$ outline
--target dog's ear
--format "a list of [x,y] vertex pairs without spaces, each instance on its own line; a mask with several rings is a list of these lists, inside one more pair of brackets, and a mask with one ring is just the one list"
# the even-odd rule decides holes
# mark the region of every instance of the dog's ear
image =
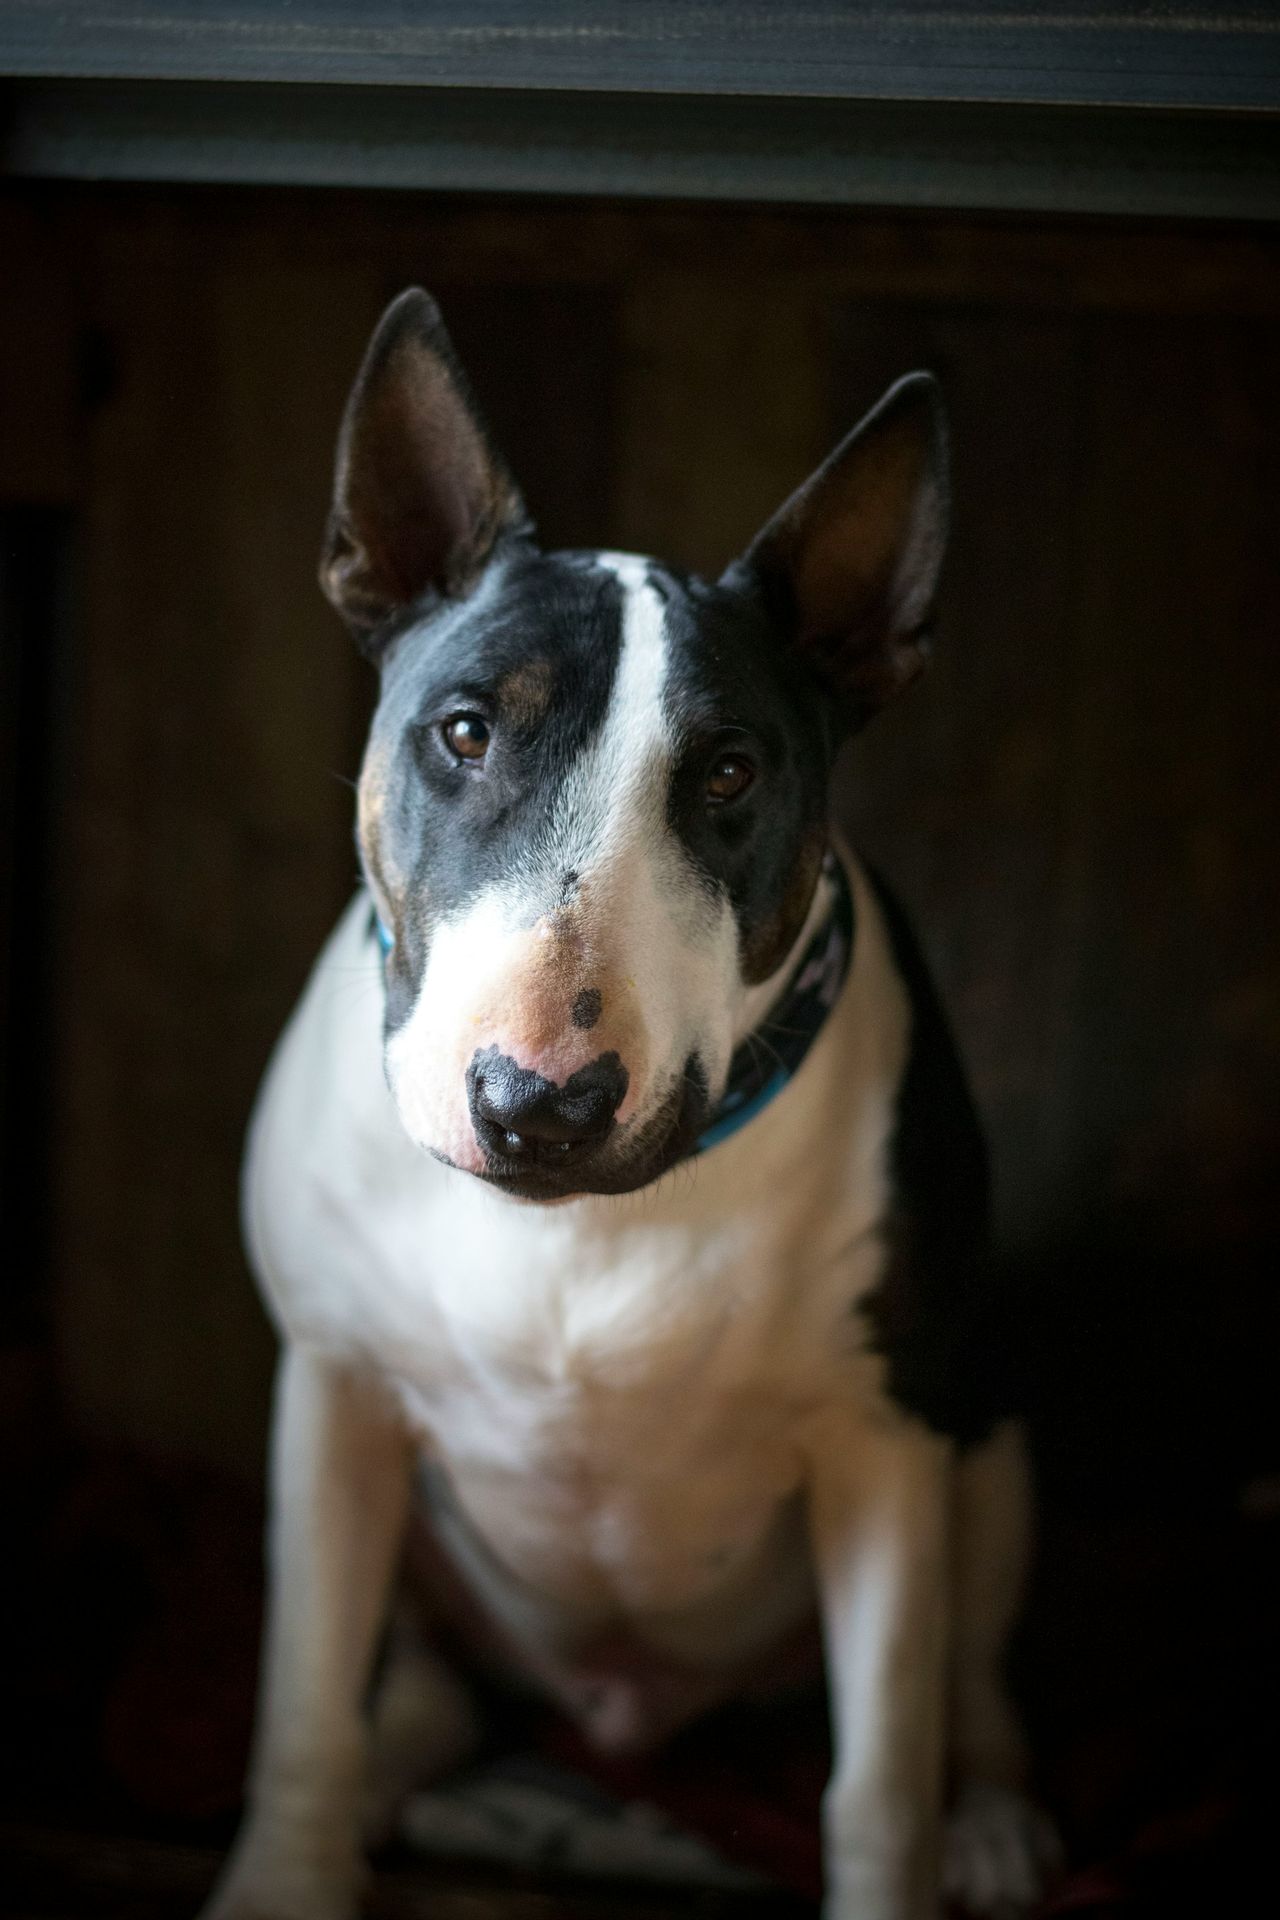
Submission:
[[426,595],[461,595],[475,582],[500,535],[529,527],[524,505],[510,473],[489,442],[433,299],[414,287],[394,300],[377,326],[350,395],[339,435],[333,501],[320,566],[322,589],[350,627],[369,646],[383,623]]
[[836,699],[851,727],[859,726],[920,673],[928,654],[929,628],[946,539],[948,512],[947,442],[944,412],[937,383],[930,374],[916,373],[899,380],[808,481],[783,506],[725,576],[725,585],[758,589],[772,615]]

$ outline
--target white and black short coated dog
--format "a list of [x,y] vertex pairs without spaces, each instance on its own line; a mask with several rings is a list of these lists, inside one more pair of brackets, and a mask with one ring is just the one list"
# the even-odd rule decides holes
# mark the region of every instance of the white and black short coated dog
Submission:
[[435,1535],[511,1657],[602,1746],[637,1748],[739,1688],[809,1621],[820,1621],[836,1751],[823,1811],[828,1920],[925,1920],[945,1894],[977,1913],[1019,1912],[1035,1899],[1050,1841],[1021,1792],[1023,1750],[1000,1670],[1027,1552],[1027,1476],[1018,1432],[982,1394],[986,1193],[984,1150],[948,1032],[900,913],[830,831],[827,788],[837,748],[922,667],[947,526],[946,434],[932,378],[904,378],[714,584],[629,553],[542,551],[511,475],[487,439],[433,302],[410,290],[382,318],[342,423],[322,584],[382,676],[358,791],[358,840],[365,882],[324,951],[269,1070],[252,1128],[244,1196],[250,1254],[283,1340],[274,1420],[266,1657],[245,1826],[206,1913],[210,1920],[346,1920],[358,1908],[364,1812],[404,1762],[407,1697],[415,1699],[420,1772],[456,1755],[467,1711],[459,1682],[420,1647],[381,1754],[369,1684],[412,1503],[428,1503]]

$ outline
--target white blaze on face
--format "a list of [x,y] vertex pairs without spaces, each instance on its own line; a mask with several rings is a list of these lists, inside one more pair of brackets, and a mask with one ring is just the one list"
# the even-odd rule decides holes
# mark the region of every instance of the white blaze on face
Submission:
[[[599,555],[623,588],[621,648],[607,712],[601,730],[565,775],[547,824],[522,848],[508,877],[472,901],[464,912],[435,926],[415,1008],[387,1046],[388,1075],[402,1120],[414,1140],[474,1172],[484,1164],[470,1124],[465,1075],[475,1052],[492,1047],[557,1084],[604,1052],[617,1052],[628,1075],[628,1092],[616,1118],[638,1129],[663,1106],[692,1052],[699,1053],[713,1081],[727,1063],[740,980],[733,914],[699,882],[667,820],[667,799],[677,743],[664,700],[669,661],[664,602],[649,582],[647,563],[636,556]],[[573,1006],[584,992],[599,996],[600,1015],[587,1029],[574,1025]]]

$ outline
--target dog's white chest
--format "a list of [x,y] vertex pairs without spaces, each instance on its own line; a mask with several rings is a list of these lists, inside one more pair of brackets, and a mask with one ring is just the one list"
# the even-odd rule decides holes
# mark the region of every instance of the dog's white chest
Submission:
[[[256,1126],[246,1192],[251,1247],[265,1284],[292,1336],[374,1366],[387,1380],[447,1476],[469,1524],[509,1571],[546,1595],[639,1612],[686,1607],[756,1564],[802,1471],[798,1437],[806,1415],[834,1395],[877,1398],[878,1364],[860,1354],[851,1303],[875,1284],[883,1254],[874,1228],[883,1211],[883,1155],[903,1041],[891,994],[867,1016],[878,987],[868,905],[860,967],[849,983],[847,1018],[787,1091],[739,1136],[645,1192],[548,1208],[525,1207],[421,1156],[401,1131],[379,1072],[377,995],[353,992],[352,969],[369,963],[357,909],[338,932],[283,1045]],[[845,1129],[832,1150],[826,1116],[836,1098],[845,1101]]]
[[812,1325],[789,1327],[768,1276],[731,1232],[698,1247],[687,1234],[640,1229],[614,1242],[612,1264],[594,1265],[602,1250],[537,1235],[513,1243],[511,1261],[477,1262],[434,1283],[431,1296],[439,1346],[399,1383],[403,1399],[446,1467],[460,1507],[507,1566],[541,1590],[569,1597],[608,1590],[626,1608],[686,1605],[750,1556],[800,1474],[794,1426],[824,1364]]

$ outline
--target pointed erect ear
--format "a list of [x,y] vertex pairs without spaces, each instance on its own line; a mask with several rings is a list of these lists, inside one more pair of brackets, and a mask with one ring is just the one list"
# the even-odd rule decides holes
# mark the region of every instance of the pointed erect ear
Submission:
[[322,589],[351,628],[366,640],[391,617],[424,596],[463,594],[475,581],[501,534],[529,527],[521,497],[504,463],[490,446],[433,299],[416,287],[400,295],[382,315],[350,395],[339,436],[333,501],[320,567]]
[[841,705],[851,726],[859,726],[916,676],[925,663],[934,598],[946,540],[948,509],[946,422],[936,381],[920,372],[898,381],[821,467],[783,506],[724,577],[727,586],[755,585],[785,631]]

